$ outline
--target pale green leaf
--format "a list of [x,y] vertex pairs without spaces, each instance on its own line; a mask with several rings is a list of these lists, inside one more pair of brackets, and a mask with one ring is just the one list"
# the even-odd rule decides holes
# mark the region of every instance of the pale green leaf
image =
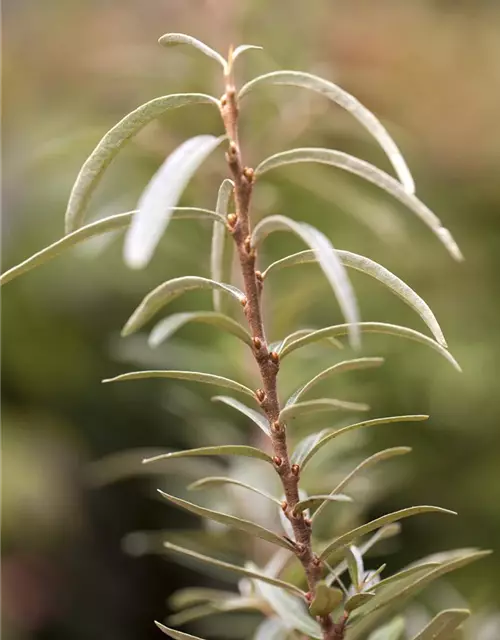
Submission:
[[[459,371],[461,371],[460,366],[447,349],[434,340],[415,330],[397,325],[378,322],[361,322],[358,326],[361,333],[376,333],[392,335],[418,342],[426,345],[438,352],[447,360]],[[279,355],[281,359],[290,353],[301,347],[314,343],[326,338],[343,336],[347,334],[349,329],[349,325],[344,324],[327,327],[316,331],[286,344]]]
[[156,626],[165,634],[174,640],[203,640],[202,638],[185,633],[169,628],[157,621],[155,621]]
[[375,115],[365,107],[353,96],[335,84],[320,77],[307,73],[295,71],[277,71],[260,76],[243,86],[239,93],[240,98],[256,86],[262,84],[291,85],[310,89],[325,96],[352,114],[369,132],[377,141],[389,158],[406,192],[410,194],[415,193],[415,187],[413,179],[405,161],[395,142]]
[[403,617],[398,616],[382,627],[373,632],[369,637],[368,640],[401,640],[405,630],[405,621]]
[[191,36],[180,33],[167,33],[160,37],[158,41],[162,46],[169,47],[181,44],[186,44],[192,46],[208,56],[216,60],[225,69],[227,63],[223,56],[201,41]]
[[149,347],[155,348],[167,340],[182,327],[191,322],[199,322],[213,325],[230,333],[238,338],[246,344],[252,347],[253,345],[250,335],[242,325],[228,316],[217,312],[211,312],[199,311],[174,314],[158,322],[151,331],[148,340]]
[[271,432],[268,420],[264,415],[248,407],[244,404],[233,398],[225,396],[215,396],[211,400],[221,402],[232,407],[249,418],[262,429],[262,430],[266,435],[270,436]]
[[134,269],[144,268],[151,259],[156,248],[166,229],[171,217],[172,207],[176,206],[178,201],[191,177],[206,158],[223,140],[225,136],[200,135],[189,139],[176,148],[167,158],[150,181],[140,197],[138,205],[138,212],[134,217],[125,239],[124,250],[124,258],[127,265]]
[[[232,240],[226,243],[227,235],[227,228],[215,223],[214,222],[212,236],[210,270],[210,276],[213,281],[230,281],[234,244]],[[216,212],[221,215],[225,219],[227,215],[230,200],[233,193],[234,185],[233,180],[225,179],[219,188],[216,206]],[[214,288],[213,295],[214,310],[221,312],[222,308],[221,292]]]
[[243,52],[250,50],[262,50],[263,48],[262,46],[252,45],[248,45],[244,44],[237,47],[236,47],[232,54],[232,57],[233,61],[237,59]]
[[171,452],[170,452],[143,459],[143,463],[145,464],[162,460],[167,460],[179,458],[198,456],[206,456],[233,455],[254,458],[262,460],[271,463],[272,461],[271,457],[260,449],[245,445],[218,445]]
[[320,581],[316,586],[314,596],[309,609],[310,614],[314,616],[324,616],[328,615],[339,606],[343,599],[343,592],[339,589],[328,586],[324,581]]
[[364,535],[384,525],[415,515],[432,512],[437,513],[456,515],[454,511],[433,506],[422,505],[403,509],[383,516],[349,531],[333,540],[320,554],[320,559],[327,558],[336,550],[344,547]]
[[224,591],[217,589],[189,587],[177,591],[168,599],[168,603],[171,608],[176,611],[204,603],[222,601],[234,598],[235,593],[231,591]]
[[449,609],[441,612],[435,616],[432,620],[421,632],[414,636],[413,640],[448,640],[451,636],[450,634],[458,628],[470,615],[470,611],[463,609]]
[[238,289],[231,285],[214,281],[209,279],[197,276],[185,276],[166,281],[153,290],[145,297],[129,319],[122,331],[122,335],[126,336],[138,330],[162,308],[180,295],[187,291],[197,289],[217,289],[230,295],[240,302],[245,298],[244,294]]
[[359,591],[364,579],[365,572],[363,558],[362,554],[359,548],[354,545],[350,545],[344,549],[348,569],[351,581],[357,591]]
[[160,494],[170,502],[188,511],[200,516],[242,531],[287,549],[293,549],[293,545],[283,537],[253,522],[240,518],[202,507],[176,497],[170,495],[158,489]]
[[106,169],[125,144],[148,123],[168,110],[189,104],[200,103],[212,104],[218,107],[219,103],[217,99],[211,96],[203,94],[174,94],[154,99],[142,105],[127,115],[110,130],[104,136],[81,168],[71,192],[65,216],[65,227],[66,233],[70,233],[82,226],[88,203]]
[[340,151],[320,148],[301,148],[278,153],[264,160],[255,170],[255,175],[259,176],[272,169],[288,164],[304,162],[317,162],[332,165],[356,175],[377,186],[387,192],[410,209],[431,229],[453,257],[457,260],[463,260],[462,255],[456,243],[448,230],[443,227],[438,217],[424,204],[412,194],[407,192],[397,180],[369,163]]
[[370,601],[376,594],[369,592],[363,592],[355,594],[346,600],[344,607],[345,611],[351,612]]
[[[291,335],[290,333],[285,339],[271,343],[269,345],[269,351],[275,351],[280,354],[286,344],[298,338],[312,333],[318,329],[314,329],[305,328],[294,331]],[[341,350],[345,347],[344,346],[341,341],[337,340],[334,338],[329,338],[328,340],[331,345]]]
[[410,422],[427,420],[429,416],[425,415],[406,415],[402,416],[395,416],[372,419],[345,426],[334,431],[328,430],[328,433],[322,432],[322,438],[316,438],[314,442],[311,439],[311,444],[302,459],[301,466],[303,470],[305,466],[318,451],[333,440],[342,435],[363,428],[367,428],[380,425],[397,422]]
[[[337,250],[337,254],[344,266],[356,270],[372,277],[383,284],[416,312],[430,329],[435,338],[445,348],[447,344],[441,329],[433,313],[425,301],[402,280],[380,264],[366,257],[347,251]],[[263,273],[264,280],[273,270],[304,263],[317,262],[316,253],[312,250],[306,250],[288,256],[271,264]]]
[[294,513],[298,513],[321,504],[325,501],[342,502],[354,502],[350,496],[343,494],[327,494],[325,495],[314,495],[310,496],[305,499],[298,502],[294,508]]
[[423,562],[406,568],[392,575],[388,576],[376,584],[371,588],[375,591],[392,583],[403,580],[412,576],[420,576],[425,574],[442,563],[439,562]]
[[163,544],[167,550],[177,553],[189,556],[202,562],[210,564],[240,575],[257,580],[266,582],[270,584],[284,589],[302,597],[305,593],[296,586],[281,580],[266,575],[260,572],[252,570],[248,568],[235,565],[207,556],[201,554],[191,550],[167,542]]
[[322,398],[293,404],[282,409],[280,413],[280,421],[284,422],[308,414],[318,412],[335,410],[352,411],[366,411],[370,408],[367,404],[339,400],[335,399]]
[[264,491],[258,488],[236,479],[228,477],[216,476],[211,476],[200,479],[194,482],[187,487],[188,490],[196,490],[220,486],[221,485],[232,485],[244,488],[254,492],[257,494],[262,496],[281,507],[281,501]]
[[253,640],[287,640],[288,636],[288,631],[279,618],[273,617],[266,618],[259,624],[253,637]]
[[324,429],[322,431],[308,435],[299,442],[294,449],[291,456],[291,463],[296,464],[303,468],[304,462],[306,460],[310,457],[311,452],[314,451],[318,443],[322,441],[326,434],[330,432],[330,429]]
[[263,219],[255,227],[252,236],[252,245],[257,246],[269,234],[276,231],[290,231],[294,233],[306,243],[310,248],[316,252],[318,263],[323,271],[335,294],[340,307],[349,327],[349,337],[354,347],[359,345],[359,333],[356,326],[359,321],[358,309],[355,296],[344,268],[338,257],[335,249],[326,236],[313,227],[305,223],[300,223],[284,216],[274,215]]
[[252,390],[245,386],[233,380],[217,375],[199,372],[187,371],[163,370],[149,370],[145,371],[130,372],[108,379],[103,379],[103,383],[126,381],[150,378],[168,378],[179,379],[204,383],[211,384],[228,388],[232,390],[247,394],[253,398],[254,394]]

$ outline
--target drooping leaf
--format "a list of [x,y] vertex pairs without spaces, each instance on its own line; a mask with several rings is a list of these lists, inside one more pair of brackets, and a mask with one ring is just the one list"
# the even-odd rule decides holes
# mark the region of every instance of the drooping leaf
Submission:
[[252,347],[252,340],[249,334],[242,325],[228,316],[220,313],[214,312],[199,311],[174,314],[162,320],[153,327],[148,339],[148,343],[150,347],[155,348],[167,340],[182,327],[191,322],[199,322],[213,325],[230,333],[238,338],[246,344]]
[[200,479],[187,486],[188,490],[195,490],[213,487],[214,486],[226,485],[228,484],[244,488],[254,492],[266,498],[281,507],[281,501],[264,491],[247,483],[229,477],[215,476],[211,476]]
[[321,504],[325,501],[342,502],[354,502],[350,496],[343,494],[327,494],[325,495],[314,495],[310,496],[305,499],[298,502],[294,508],[294,512],[298,513],[310,508],[313,508],[319,504]]
[[320,148],[300,148],[278,153],[264,160],[255,170],[255,175],[259,176],[272,169],[288,164],[302,162],[316,162],[332,165],[356,175],[377,186],[387,192],[415,213],[434,233],[446,248],[454,259],[459,260],[463,259],[462,255],[450,232],[442,226],[441,221],[430,209],[411,193],[406,192],[399,182],[386,173],[369,163],[343,152]]
[[240,530],[287,549],[293,549],[292,544],[283,537],[267,529],[262,526],[247,520],[202,507],[173,496],[162,491],[158,490],[161,495],[170,502],[184,509],[202,517]]
[[286,402],[285,407],[289,407],[298,402],[301,397],[311,390],[312,387],[321,381],[335,374],[353,370],[360,370],[379,366],[385,362],[383,358],[364,357],[340,362],[324,370],[314,377],[307,383],[298,389]]
[[344,550],[348,569],[352,584],[354,585],[357,591],[359,591],[364,579],[365,571],[362,553],[358,547],[354,545],[349,545]]
[[167,460],[179,458],[198,456],[208,456],[233,455],[254,458],[262,460],[271,463],[272,461],[271,457],[260,449],[245,445],[217,445],[178,451],[170,452],[143,459],[143,463],[145,464],[162,460]]
[[359,333],[356,326],[359,321],[359,315],[355,296],[344,268],[338,257],[335,249],[326,236],[313,227],[305,223],[300,223],[284,216],[276,215],[265,218],[255,226],[252,236],[252,245],[257,246],[266,236],[275,231],[291,231],[304,241],[316,253],[319,264],[330,284],[337,298],[340,307],[349,327],[348,335],[353,346],[359,346]]
[[244,44],[237,47],[236,47],[232,54],[232,57],[233,61],[237,59],[243,52],[250,50],[262,50],[263,48],[262,46],[252,45],[248,45]]
[[[447,349],[446,349],[437,342],[415,330],[401,326],[378,322],[361,322],[358,326],[361,333],[377,333],[393,335],[415,341],[426,345],[438,352],[447,360],[459,371],[461,371],[460,366]],[[301,347],[314,343],[326,338],[346,335],[348,331],[348,325],[344,324],[324,328],[287,343],[279,353],[281,360],[290,353]]]
[[[391,458],[396,456],[405,455],[411,452],[411,447],[393,447],[380,451],[365,459],[359,464],[332,490],[332,494],[336,494],[343,490],[347,484],[351,481],[353,477],[359,474],[360,472],[377,463]],[[319,516],[319,515],[325,507],[327,503],[325,503],[319,506],[312,518],[313,519]]]
[[451,638],[451,633],[457,629],[470,615],[470,611],[465,609],[449,609],[441,612],[435,616],[432,620],[421,632],[414,636],[413,640],[447,640]]
[[314,596],[309,609],[310,614],[314,616],[327,616],[339,606],[343,599],[343,592],[339,589],[328,586],[324,581],[320,581],[316,586]]
[[150,378],[168,378],[179,379],[204,383],[211,384],[228,388],[232,390],[247,394],[253,398],[254,394],[251,389],[233,380],[217,375],[200,372],[167,370],[150,370],[146,371],[129,372],[109,379],[103,379],[103,383],[126,381]]
[[71,233],[82,225],[88,203],[106,169],[125,144],[148,123],[168,110],[189,104],[202,103],[219,106],[219,101],[214,97],[203,94],[174,94],[154,99],[142,105],[127,115],[110,130],[105,135],[83,165],[77,177],[71,192],[65,216],[65,233]]
[[405,630],[405,621],[403,617],[398,616],[393,619],[389,623],[378,629],[369,636],[368,640],[401,640],[402,637]]
[[[372,419],[360,422],[343,427],[334,431],[327,429],[327,433],[321,432],[323,434],[321,438],[317,438],[311,442],[309,447],[302,460],[301,465],[302,470],[315,454],[327,444],[338,437],[345,434],[358,429],[364,428],[397,422],[410,422],[427,420],[429,416],[425,415],[407,415],[403,416],[396,416]],[[315,434],[319,436],[321,434]]]
[[197,636],[194,636],[190,634],[184,633],[174,629],[169,628],[157,621],[155,621],[156,626],[165,634],[174,640],[205,640]]
[[346,600],[344,607],[345,611],[351,612],[370,601],[375,595],[374,593],[370,592],[363,592],[355,594]]
[[194,558],[202,562],[214,565],[221,568],[240,575],[257,580],[263,581],[291,592],[303,598],[304,592],[296,586],[281,580],[266,575],[258,571],[255,571],[245,567],[242,567],[204,555],[168,542],[163,544],[167,550]]
[[402,519],[408,517],[424,513],[441,513],[445,514],[456,515],[456,512],[438,507],[423,505],[408,508],[387,514],[370,522],[360,526],[338,537],[329,544],[320,554],[320,559],[327,559],[336,550],[344,547],[364,535],[382,526]]
[[325,429],[319,432],[311,434],[302,439],[296,446],[291,455],[291,464],[297,464],[303,469],[304,463],[315,449],[317,445],[330,431],[330,429]]
[[[364,256],[347,251],[337,250],[337,254],[344,266],[353,269],[370,276],[383,284],[393,293],[414,310],[422,319],[431,331],[435,338],[443,347],[447,346],[443,333],[433,313],[427,304],[416,292],[397,276],[378,263]],[[263,279],[268,277],[269,273],[281,268],[306,263],[317,262],[316,253],[312,250],[306,250],[288,256],[271,264],[263,273]]]
[[[211,279],[215,281],[230,281],[231,269],[231,265],[233,256],[234,244],[232,241],[226,243],[227,231],[226,227],[214,223],[213,228],[211,250],[210,275]],[[228,208],[234,187],[234,182],[226,178],[220,186],[216,205],[216,212],[225,218],[228,212]],[[223,311],[222,307],[221,294],[219,290],[214,289],[213,294],[213,299],[214,309],[219,312]]]
[[333,399],[323,398],[319,399],[301,402],[284,407],[280,413],[280,421],[284,422],[310,413],[333,410],[356,411],[367,411],[370,407],[365,404]]
[[163,307],[177,297],[187,291],[197,289],[217,289],[230,295],[240,302],[245,298],[244,294],[234,286],[198,276],[185,276],[166,281],[157,287],[145,297],[129,319],[122,331],[122,336],[127,336],[139,329]]
[[186,44],[192,46],[208,56],[216,60],[225,70],[226,66],[226,60],[220,54],[204,43],[194,37],[180,33],[167,33],[160,37],[158,41],[162,46],[169,47],[175,46],[181,44]]
[[[285,345],[293,341],[298,338],[312,333],[318,329],[311,329],[305,328],[294,331],[291,335],[290,333],[285,339],[270,343],[269,346],[269,351],[275,351],[280,354]],[[341,350],[345,347],[342,342],[334,338],[329,338],[329,341],[332,346]]]
[[[19,264],[0,275],[0,286],[58,256],[66,250],[87,240],[105,234],[124,229],[130,224],[135,211],[131,211],[110,216],[88,224],[67,235],[34,254]],[[188,207],[177,207],[173,209],[172,219],[209,218],[220,226],[226,222],[216,212],[204,209]]]
[[267,436],[270,436],[271,432],[268,420],[264,415],[248,407],[244,404],[233,398],[225,396],[215,396],[211,400],[221,402],[232,407],[248,417],[256,424],[258,425]]
[[152,178],[140,197],[138,205],[138,212],[134,217],[125,239],[124,250],[124,258],[127,265],[135,270],[145,267],[151,259],[155,249],[167,227],[171,217],[172,207],[176,206],[180,197],[191,177],[209,154],[221,143],[225,136],[200,135],[189,139],[176,148],[167,158]]
[[412,194],[416,191],[413,179],[405,161],[394,141],[381,123],[372,112],[365,107],[353,96],[335,84],[320,77],[307,73],[295,71],[276,71],[257,77],[242,87],[239,94],[240,98],[256,86],[262,84],[291,85],[310,89],[325,96],[351,113],[369,132],[375,138],[387,155],[397,174],[406,192]]
[[287,640],[288,636],[288,629],[285,627],[280,619],[275,617],[271,617],[269,618],[265,618],[257,628],[253,637],[253,640]]

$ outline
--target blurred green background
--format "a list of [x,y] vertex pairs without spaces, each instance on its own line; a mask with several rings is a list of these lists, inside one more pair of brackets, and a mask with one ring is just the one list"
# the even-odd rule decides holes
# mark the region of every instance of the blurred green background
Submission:
[[[274,172],[255,189],[255,217],[279,212],[319,226],[338,247],[368,255],[399,275],[430,303],[464,372],[461,376],[429,349],[394,339],[366,337],[363,353],[388,357],[383,370],[345,378],[339,396],[371,403],[371,416],[429,412],[431,421],[414,426],[391,425],[354,441],[331,458],[342,468],[378,449],[401,444],[414,446],[413,455],[381,469],[360,493],[365,518],[417,503],[438,504],[459,511],[458,519],[425,516],[405,523],[400,541],[389,550],[390,570],[425,554],[454,547],[476,546],[495,549],[497,554],[456,574],[439,593],[440,602],[469,603],[480,616],[494,615],[500,599],[500,395],[498,385],[500,347],[498,285],[500,266],[500,5],[486,0],[397,2],[393,0],[300,1],[226,0],[5,0],[3,8],[3,179],[2,258],[4,270],[62,235],[65,204],[79,168],[102,135],[127,112],[157,95],[187,91],[222,93],[218,65],[185,46],[166,51],[155,43],[164,31],[191,33],[225,54],[230,43],[262,44],[264,51],[245,54],[238,65],[239,81],[279,68],[304,69],[336,81],[380,116],[399,144],[417,181],[417,192],[455,235],[467,261],[456,265],[421,223],[379,191],[331,168],[304,165]],[[2,306],[3,483],[2,600],[4,637],[14,640],[99,638],[130,640],[159,637],[150,621],[165,618],[167,595],[179,587],[211,580],[151,553],[134,558],[139,551],[160,549],[161,536],[131,536],[129,532],[163,530],[183,536],[201,523],[165,506],[155,498],[156,486],[181,495],[186,479],[203,476],[207,462],[145,471],[139,463],[144,451],[219,443],[256,442],[257,434],[242,417],[210,401],[210,392],[187,383],[154,381],[102,387],[101,378],[147,366],[210,371],[256,383],[250,356],[214,329],[186,328],[156,352],[146,348],[143,335],[119,340],[119,330],[142,297],[164,279],[185,274],[208,274],[211,225],[189,221],[173,223],[148,270],[133,273],[122,264],[120,237],[85,244],[5,287]],[[276,151],[297,146],[324,146],[348,151],[390,171],[386,158],[351,117],[320,97],[291,87],[257,90],[244,102],[242,133],[247,163],[252,166]],[[141,132],[111,167],[91,204],[91,218],[134,208],[141,191],[164,157],[188,136],[223,131],[215,110],[200,106],[173,111]],[[265,294],[270,339],[277,339],[302,326],[318,327],[343,321],[318,267],[307,265],[278,273]],[[379,285],[353,274],[363,319],[404,324],[426,330],[408,308]],[[197,174],[183,197],[183,203],[212,208],[225,168],[221,150]],[[283,394],[338,357],[333,351],[313,351],[283,368]],[[281,233],[264,245],[262,265],[301,246]],[[210,308],[209,294],[188,294],[174,303],[170,311]],[[318,427],[316,423],[297,425],[294,439]],[[250,549],[238,537],[233,556]],[[219,547],[228,552],[227,539],[219,532]],[[317,488],[326,477],[308,480]],[[266,559],[266,548],[251,553]]]

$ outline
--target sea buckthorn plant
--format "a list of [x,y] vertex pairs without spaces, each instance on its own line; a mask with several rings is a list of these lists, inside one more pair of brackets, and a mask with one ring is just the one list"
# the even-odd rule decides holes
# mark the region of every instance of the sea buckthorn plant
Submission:
[[[390,513],[325,540],[319,535],[315,526],[322,511],[353,500],[345,491],[353,477],[379,461],[408,452],[406,447],[389,448],[365,459],[335,487],[325,486],[321,494],[307,495],[300,484],[318,452],[344,434],[393,422],[423,421],[428,416],[410,415],[374,418],[310,434],[291,448],[288,430],[291,419],[301,416],[313,421],[315,412],[335,409],[360,410],[364,407],[329,398],[310,399],[315,384],[346,371],[380,366],[382,358],[359,356],[335,362],[310,380],[306,380],[284,403],[278,393],[279,372],[289,354],[320,341],[329,341],[333,347],[342,347],[341,338],[346,337],[353,350],[359,349],[364,333],[383,333],[415,341],[436,351],[458,370],[437,321],[427,304],[401,279],[367,257],[337,249],[319,229],[280,214],[270,215],[253,224],[252,195],[268,172],[293,163],[321,163],[354,174],[392,195],[425,223],[457,261],[461,254],[449,231],[417,196],[411,174],[395,143],[378,119],[352,96],[330,81],[299,71],[277,71],[256,77],[238,90],[234,80],[234,67],[242,53],[259,47],[243,45],[230,50],[227,59],[200,41],[182,34],[168,34],[159,39],[162,46],[189,44],[221,64],[225,92],[220,99],[196,92],[157,97],[126,116],[104,136],[81,169],[71,193],[66,213],[64,237],[1,275],[2,285],[80,242],[111,231],[126,230],[124,260],[131,269],[145,268],[171,220],[197,218],[213,220],[210,277],[188,276],[167,280],[148,294],[126,322],[122,333],[125,337],[139,330],[179,295],[193,289],[213,290],[213,310],[174,314],[160,321],[150,332],[150,344],[155,347],[187,323],[209,323],[241,340],[253,356],[260,381],[258,389],[205,371],[153,370],[126,373],[105,382],[155,378],[170,378],[216,385],[236,395],[215,398],[245,415],[264,435],[266,447],[224,444],[162,454],[143,462],[167,461],[190,456],[231,456],[252,458],[275,469],[283,490],[277,496],[233,477],[209,476],[197,480],[191,488],[204,489],[233,485],[269,500],[282,524],[282,531],[161,492],[167,502],[194,514],[261,539],[277,548],[265,567],[259,567],[250,559],[241,567],[167,542],[166,551],[240,576],[240,593],[206,589],[187,589],[173,598],[178,624],[219,612],[251,609],[264,615],[254,637],[259,640],[309,637],[327,640],[401,640],[406,637],[405,618],[398,615],[411,599],[434,580],[483,556],[486,552],[468,548],[441,553],[422,559],[392,575],[386,575],[385,565],[367,569],[364,556],[376,543],[397,533],[402,519],[427,512],[446,515],[453,512],[434,506],[413,506]],[[246,166],[238,132],[243,98],[266,85],[290,85],[316,92],[348,111],[375,139],[390,160],[396,177],[344,152],[323,148],[297,148],[276,153],[253,168]],[[167,110],[197,102],[219,110],[225,134],[193,136],[169,155],[143,192],[136,210],[87,223],[85,219],[91,197],[109,164],[135,133]],[[280,269],[311,262],[319,266],[335,294],[346,323],[315,329],[298,329],[281,340],[269,343],[264,321],[262,293],[269,279]],[[346,271],[359,270],[384,284],[420,316],[433,337],[403,326],[360,320],[356,300]],[[215,210],[176,206],[187,183],[209,154],[223,146],[228,174],[220,186]],[[438,613],[412,640],[443,640],[457,638],[457,631],[470,612],[452,608]],[[307,248],[268,265],[258,263],[259,248],[267,236],[277,231],[292,232]],[[243,310],[247,326],[223,312],[225,296],[236,300]],[[294,557],[302,569],[302,576],[288,582],[285,567]],[[157,623],[166,636],[179,640],[197,637]],[[239,264],[241,289],[233,284],[231,262]]]

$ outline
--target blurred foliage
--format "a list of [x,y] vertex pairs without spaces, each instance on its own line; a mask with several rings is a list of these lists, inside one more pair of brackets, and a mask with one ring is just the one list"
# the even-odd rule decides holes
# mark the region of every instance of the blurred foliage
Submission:
[[[413,454],[377,470],[361,489],[368,518],[415,503],[431,502],[459,511],[459,519],[423,518],[405,522],[400,542],[385,551],[392,570],[434,551],[473,545],[500,550],[499,397],[495,385],[500,339],[497,329],[497,279],[500,268],[500,185],[497,177],[500,152],[500,12],[497,2],[477,1],[401,3],[363,0],[271,3],[260,0],[149,1],[13,0],[4,3],[4,182],[2,228],[3,268],[7,268],[62,235],[64,206],[77,171],[101,135],[125,113],[154,96],[188,90],[221,93],[216,68],[203,57],[181,49],[164,52],[155,41],[165,30],[189,32],[224,52],[231,42],[251,42],[265,49],[241,58],[240,80],[280,67],[309,70],[337,81],[371,108],[394,134],[416,178],[418,195],[436,211],[458,240],[467,260],[457,267],[419,223],[377,191],[330,168],[306,165],[277,171],[255,191],[255,217],[279,212],[316,224],[340,247],[377,259],[409,283],[431,305],[464,372],[460,377],[428,349],[368,336],[362,353],[387,356],[386,366],[377,373],[349,377],[339,396],[370,403],[372,416],[429,412],[430,422],[388,427],[347,442],[326,472],[336,475],[376,449],[403,444],[413,446]],[[3,593],[3,627],[8,638],[157,638],[151,619],[164,619],[166,595],[179,587],[200,583],[198,575],[154,556],[132,557],[123,551],[158,550],[163,536],[129,537],[134,530],[168,530],[168,537],[183,539],[198,522],[154,499],[156,485],[178,496],[188,476],[205,475],[202,466],[169,467],[163,477],[130,479],[140,467],[141,448],[181,448],[227,442],[248,444],[258,436],[237,413],[209,401],[209,392],[180,382],[153,381],[102,387],[99,381],[139,363],[203,369],[245,381],[255,375],[251,359],[230,339],[210,328],[186,327],[168,344],[151,353],[141,335],[120,341],[118,331],[144,294],[167,277],[208,272],[210,224],[177,221],[147,270],[133,273],[123,266],[120,240],[88,243],[7,286],[3,292]],[[319,97],[290,88],[273,88],[251,95],[243,105],[243,142],[250,165],[279,150],[307,144],[341,148],[388,169],[385,158],[350,117]],[[146,128],[112,166],[92,203],[94,217],[133,208],[146,182],[166,155],[187,136],[222,130],[215,112],[191,107],[171,113]],[[316,266],[304,265],[275,275],[265,298],[272,340],[296,328],[340,322],[340,315]],[[451,590],[474,608],[484,629],[473,638],[495,639],[494,607],[499,603],[499,553],[454,575],[436,597],[449,604]],[[419,326],[409,310],[377,284],[353,274],[363,318]],[[198,173],[182,203],[211,207],[224,169],[220,154]],[[318,351],[283,368],[281,392],[286,393],[331,362],[327,351]],[[299,247],[282,235],[268,241],[261,256],[263,265]],[[172,310],[209,308],[209,293],[186,295]],[[240,559],[242,539],[220,534],[219,551]],[[202,531],[192,534],[202,549],[208,543]],[[296,426],[296,440],[308,430],[305,423]],[[253,556],[265,562],[266,550],[257,548]]]

